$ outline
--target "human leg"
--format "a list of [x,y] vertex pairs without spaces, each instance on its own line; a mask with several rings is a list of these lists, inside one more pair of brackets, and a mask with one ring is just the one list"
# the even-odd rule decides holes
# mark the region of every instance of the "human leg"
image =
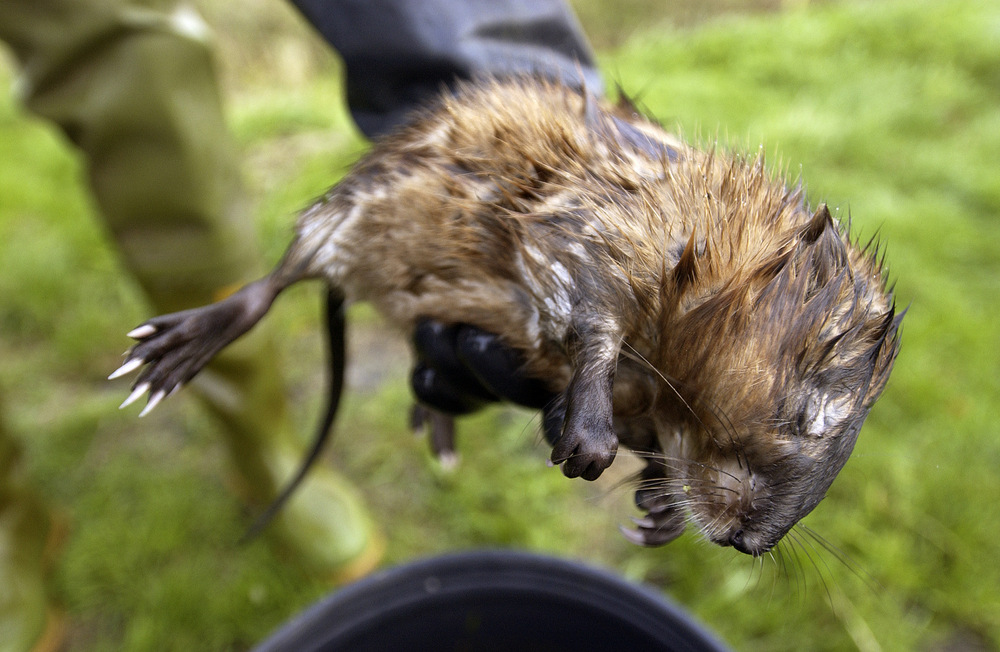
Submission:
[[[258,275],[260,263],[242,189],[238,161],[226,128],[216,78],[209,30],[189,7],[168,2],[108,0],[5,0],[0,11],[0,36],[11,46],[22,67],[21,91],[25,105],[58,125],[83,154],[96,203],[123,260],[157,311],[167,312],[215,300],[236,285]],[[248,500],[261,506],[272,499],[301,448],[289,429],[273,338],[262,328],[233,347],[193,386],[209,410],[224,426],[221,430],[235,468],[236,484]],[[371,529],[357,498],[347,484],[327,470],[312,477],[305,490],[320,497],[294,503],[282,519],[285,537],[301,552],[333,571],[366,552]]]

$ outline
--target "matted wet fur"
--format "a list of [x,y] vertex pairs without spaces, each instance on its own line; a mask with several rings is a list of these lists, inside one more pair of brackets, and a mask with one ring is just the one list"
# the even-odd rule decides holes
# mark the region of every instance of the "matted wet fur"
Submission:
[[469,324],[498,335],[524,357],[523,374],[543,380],[558,397],[548,411],[563,422],[551,457],[569,475],[594,479],[613,461],[619,442],[640,452],[647,461],[636,503],[649,514],[627,536],[638,544],[660,545],[676,538],[690,521],[710,540],[756,556],[768,550],[821,499],[853,449],[862,422],[884,387],[897,352],[899,321],[875,247],[858,245],[823,206],[809,210],[799,190],[769,176],[761,159],[693,149],[624,103],[612,105],[555,83],[523,79],[468,83],[416,116],[410,125],[376,144],[343,180],[299,216],[294,240],[274,272],[218,304],[152,319],[129,333],[138,340],[117,376],[145,365],[127,404],[149,390],[147,410],[191,378],[212,356],[262,318],[280,290],[303,279],[320,278],[330,287],[335,317],[342,299],[371,301],[389,321],[408,333],[420,319]]

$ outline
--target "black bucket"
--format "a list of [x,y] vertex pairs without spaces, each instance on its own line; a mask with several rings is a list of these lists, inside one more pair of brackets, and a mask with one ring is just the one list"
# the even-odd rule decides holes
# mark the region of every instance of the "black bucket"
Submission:
[[684,612],[654,591],[628,582],[610,573],[571,561],[522,552],[497,550],[460,553],[414,562],[369,577],[330,595],[299,615],[255,649],[259,652],[408,652],[428,650],[463,651],[637,652],[651,650],[682,652],[723,652],[727,650]]

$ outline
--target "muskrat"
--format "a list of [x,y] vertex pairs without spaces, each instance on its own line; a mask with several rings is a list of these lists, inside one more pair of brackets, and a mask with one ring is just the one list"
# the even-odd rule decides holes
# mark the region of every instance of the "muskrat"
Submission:
[[[620,441],[647,459],[636,503],[649,514],[628,537],[643,545],[671,542],[690,521],[711,541],[757,556],[768,550],[820,501],[851,452],[863,420],[885,385],[898,350],[899,320],[876,244],[859,245],[824,205],[808,210],[800,187],[789,187],[766,172],[763,159],[695,149],[640,114],[628,100],[613,104],[552,81],[522,78],[463,83],[417,114],[409,124],[381,141],[341,181],[299,216],[293,241],[274,271],[217,304],[151,319],[128,334],[137,340],[115,377],[145,365],[125,405],[150,391],[146,412],[193,377],[215,354],[258,322],[284,288],[303,279],[322,279],[329,288],[331,329],[342,368],[344,300],[369,300],[393,324],[408,332],[425,319],[447,324],[468,324],[497,335],[523,358],[522,374],[541,381],[556,398],[548,410],[560,423],[550,459],[568,475],[594,479],[613,462]],[[335,368],[332,397],[318,440],[294,487],[316,454],[335,413],[344,370]]]

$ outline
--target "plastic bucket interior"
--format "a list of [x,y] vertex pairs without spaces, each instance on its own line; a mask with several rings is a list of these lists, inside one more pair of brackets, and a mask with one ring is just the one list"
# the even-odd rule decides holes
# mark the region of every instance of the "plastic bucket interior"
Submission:
[[663,650],[681,652],[709,651],[722,652],[727,649],[676,605],[650,589],[628,582],[606,571],[572,561],[518,551],[500,550],[459,553],[413,562],[368,577],[330,595],[284,625],[257,648],[257,652],[295,651],[408,652],[425,650],[582,652]]

